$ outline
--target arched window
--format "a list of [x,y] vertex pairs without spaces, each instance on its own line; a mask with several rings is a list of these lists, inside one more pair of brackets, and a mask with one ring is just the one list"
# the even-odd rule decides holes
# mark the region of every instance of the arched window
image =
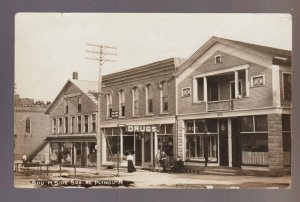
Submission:
[[132,107],[133,105],[132,110],[133,110],[132,112],[133,116],[138,115],[139,115],[139,89],[138,87],[134,87],[132,90],[132,96],[133,100]]
[[124,90],[120,90],[119,93],[119,117],[125,117],[125,92]]
[[146,96],[146,114],[153,114],[153,86],[150,84],[148,84],[145,89],[146,93],[145,92]]
[[165,82],[161,82],[160,89],[160,97],[161,99],[160,98],[161,104],[161,113],[166,112],[168,112],[168,89],[167,82],[163,81]]
[[31,119],[30,118],[26,118],[25,123],[25,132],[27,133],[31,133]]

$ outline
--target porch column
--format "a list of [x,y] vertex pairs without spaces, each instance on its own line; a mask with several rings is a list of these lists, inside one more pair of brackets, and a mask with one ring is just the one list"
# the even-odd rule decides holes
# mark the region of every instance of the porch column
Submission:
[[48,141],[48,143],[45,147],[44,149],[45,153],[44,152],[45,156],[45,164],[49,164],[50,162],[50,144]]
[[280,96],[280,82],[279,77],[280,79],[279,66],[277,65],[272,65],[272,86],[273,102],[273,106],[278,107],[281,105],[280,100],[281,99]]
[[194,78],[193,81],[193,102],[196,103],[198,99],[198,91],[197,78]]
[[239,93],[238,86],[238,71],[233,72],[235,73],[235,98],[238,98]]
[[247,69],[249,68],[245,69],[245,76],[246,90],[246,97],[249,97],[249,69]]
[[231,118],[228,118],[228,159],[229,167],[232,167],[232,131]]
[[123,156],[123,131],[120,126],[120,135],[119,133],[120,137],[119,135],[120,141],[119,139],[120,143],[120,151],[119,155],[120,159],[120,164],[122,162]]
[[205,77],[203,77],[203,90],[204,98],[204,102],[207,102],[207,78]]

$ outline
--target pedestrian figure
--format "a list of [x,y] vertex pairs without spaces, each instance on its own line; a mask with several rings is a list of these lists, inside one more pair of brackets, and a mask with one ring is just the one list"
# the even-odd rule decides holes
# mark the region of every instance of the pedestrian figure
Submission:
[[23,154],[22,157],[22,166],[24,167],[27,162],[27,158],[26,154]]
[[166,172],[167,170],[167,156],[163,150],[161,154],[160,162],[163,168],[163,172]]
[[136,170],[136,169],[133,163],[133,157],[134,151],[129,152],[126,154],[128,154],[127,157],[128,167],[128,171],[129,173],[137,171]]
[[158,149],[157,153],[155,157],[155,167],[156,171],[159,171],[161,156],[161,151]]

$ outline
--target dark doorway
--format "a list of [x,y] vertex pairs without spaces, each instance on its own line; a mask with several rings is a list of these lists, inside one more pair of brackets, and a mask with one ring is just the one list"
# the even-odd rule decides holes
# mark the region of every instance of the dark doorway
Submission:
[[240,122],[239,118],[232,118],[232,153],[232,166],[235,167],[240,167],[241,165],[241,145],[240,128]]
[[82,152],[81,159],[82,157],[81,162],[81,166],[84,167],[86,166],[87,159],[86,158],[87,154],[86,151],[87,143],[86,142],[82,142]]
[[141,166],[142,164],[142,136],[143,138],[142,133],[136,133],[135,136],[135,163],[137,166]]
[[220,166],[227,166],[229,165],[228,158],[228,123],[227,119],[220,119],[219,122],[219,133],[220,151]]

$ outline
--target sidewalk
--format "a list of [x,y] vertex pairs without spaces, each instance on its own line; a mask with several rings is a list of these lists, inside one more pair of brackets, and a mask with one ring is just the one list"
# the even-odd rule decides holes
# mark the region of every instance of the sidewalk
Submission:
[[[290,183],[291,176],[277,177],[240,176],[205,175],[196,173],[170,173],[154,172],[146,170],[137,169],[137,172],[132,173],[128,173],[126,168],[120,168],[119,172],[119,176],[117,176],[117,169],[107,169],[103,168],[100,173],[100,175],[96,175],[96,168],[76,168],[76,177],[74,174],[74,168],[64,166],[61,174],[58,172],[59,168],[54,166],[49,169],[49,176],[46,175],[45,170],[41,175],[38,168],[31,168],[29,174],[26,175],[26,171],[24,169],[20,172],[15,174],[15,187],[20,188],[35,188],[36,186],[29,181],[44,179],[42,180],[65,180],[63,181],[77,180],[81,181],[86,180],[92,181],[97,180],[101,180],[132,181],[133,183],[130,188],[197,188],[204,188],[208,189],[212,188],[216,189],[227,188],[235,189],[252,188],[288,188]],[[105,188],[101,186],[94,186],[98,188]],[[120,186],[120,188],[124,188],[124,186]]]

